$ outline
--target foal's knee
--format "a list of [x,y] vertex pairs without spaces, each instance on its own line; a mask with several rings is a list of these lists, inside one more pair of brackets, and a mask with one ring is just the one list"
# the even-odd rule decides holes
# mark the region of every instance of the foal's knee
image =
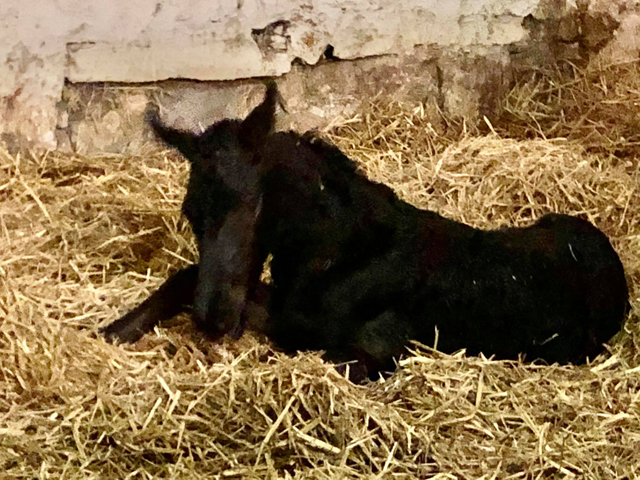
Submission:
[[366,365],[370,375],[376,375],[379,371],[395,369],[394,360],[406,353],[406,347],[414,336],[414,330],[410,324],[398,316],[395,312],[387,310],[374,319],[364,324],[356,334],[353,346],[360,361]]

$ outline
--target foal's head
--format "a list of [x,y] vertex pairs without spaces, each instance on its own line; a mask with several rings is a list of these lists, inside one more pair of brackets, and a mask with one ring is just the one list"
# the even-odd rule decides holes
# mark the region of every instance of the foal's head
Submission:
[[163,125],[154,109],[148,111],[147,120],[159,138],[168,145],[177,148],[192,166],[186,195],[183,204],[183,212],[190,222],[198,241],[199,257],[199,270],[193,308],[194,321],[203,329],[216,338],[227,333],[239,337],[243,328],[241,321],[248,289],[255,275],[257,256],[255,241],[255,229],[261,206],[260,177],[257,153],[273,129],[279,94],[274,83],[269,83],[264,101],[243,120],[221,120],[199,134],[181,131]]

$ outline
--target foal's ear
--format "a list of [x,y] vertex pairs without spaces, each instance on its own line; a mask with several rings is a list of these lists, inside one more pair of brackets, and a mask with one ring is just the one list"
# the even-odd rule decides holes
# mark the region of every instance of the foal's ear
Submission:
[[175,148],[190,161],[193,161],[198,152],[199,137],[191,132],[178,130],[164,125],[159,117],[158,106],[151,104],[147,108],[145,114],[145,121],[152,129],[157,137],[169,146]]
[[282,106],[282,98],[274,81],[270,80],[266,82],[267,89],[263,102],[254,109],[245,119],[241,124],[239,140],[242,146],[246,149],[252,151],[260,147],[267,137],[273,131],[275,124],[275,117],[276,107],[279,102]]

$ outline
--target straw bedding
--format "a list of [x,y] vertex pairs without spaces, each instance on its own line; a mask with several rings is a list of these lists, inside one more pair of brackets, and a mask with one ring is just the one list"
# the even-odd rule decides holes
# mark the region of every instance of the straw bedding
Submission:
[[209,478],[330,478],[339,479],[410,478],[462,479],[519,478],[638,478],[640,474],[640,363],[637,346],[640,273],[640,201],[637,163],[634,156],[617,157],[605,148],[588,153],[579,141],[505,138],[494,133],[484,136],[449,136],[436,132],[419,109],[373,105],[368,112],[327,132],[373,178],[391,184],[406,200],[476,226],[524,225],[547,211],[580,214],[609,234],[628,271],[633,309],[626,326],[606,353],[587,366],[544,366],[440,354],[429,346],[415,346],[417,354],[402,361],[396,373],[387,380],[356,387],[313,353],[287,357],[249,334],[237,342],[211,343],[192,329],[187,317],[178,318],[132,346],[109,346],[95,332],[142,300],[174,270],[195,259],[194,241],[179,212],[188,166],[173,153],[150,148],[136,156],[80,158],[55,154],[14,156],[0,154],[0,478]]

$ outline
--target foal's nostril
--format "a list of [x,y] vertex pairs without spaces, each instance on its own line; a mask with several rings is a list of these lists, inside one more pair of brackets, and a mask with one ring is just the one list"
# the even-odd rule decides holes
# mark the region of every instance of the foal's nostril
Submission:
[[217,338],[224,335],[224,328],[220,328],[221,326],[216,320],[215,306],[217,302],[213,295],[209,291],[208,294],[196,294],[193,307],[193,321],[199,328],[213,338]]

